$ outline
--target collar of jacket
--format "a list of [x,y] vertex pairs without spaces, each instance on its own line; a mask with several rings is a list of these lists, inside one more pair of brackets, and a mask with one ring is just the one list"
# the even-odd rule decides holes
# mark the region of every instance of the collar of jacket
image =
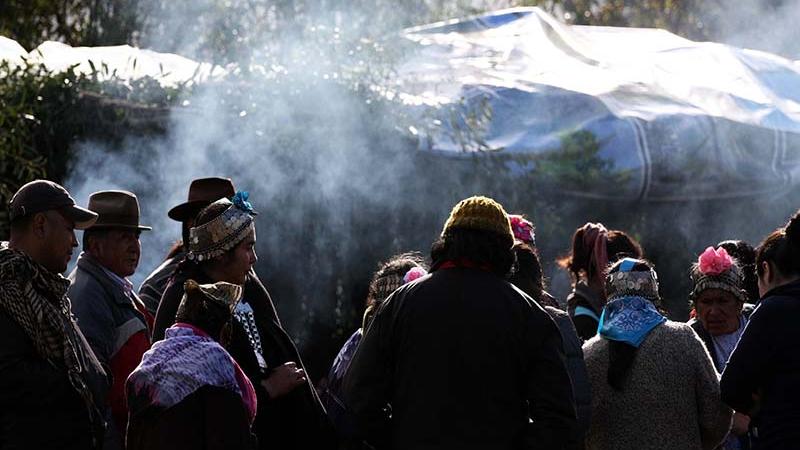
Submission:
[[795,297],[800,298],[800,279],[794,281],[774,288],[767,292],[761,299],[762,301],[766,300],[770,297],[779,296]]
[[440,270],[454,268],[463,268],[463,267],[476,269],[481,270],[488,272],[492,272],[491,267],[486,264],[478,264],[470,260],[466,259],[461,259],[457,260],[447,260],[441,263],[436,266],[435,270]]
[[[82,252],[77,261],[77,268],[87,273],[95,279],[114,300],[117,304],[129,306],[133,307],[133,299],[127,296],[122,286],[115,280],[110,277],[106,270],[96,259],[86,252]],[[130,295],[134,296],[135,294],[132,290]]]

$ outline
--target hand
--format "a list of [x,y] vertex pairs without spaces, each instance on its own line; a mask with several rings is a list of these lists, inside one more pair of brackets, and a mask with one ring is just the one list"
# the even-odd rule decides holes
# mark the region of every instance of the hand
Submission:
[[750,421],[750,417],[746,415],[742,414],[738,412],[734,412],[733,417],[733,422],[731,430],[731,433],[737,436],[741,436],[747,433],[749,427]]
[[296,362],[288,362],[279,366],[272,371],[267,379],[261,381],[261,385],[266,389],[271,398],[277,398],[286,395],[302,384],[307,382],[306,374],[302,368],[298,368]]

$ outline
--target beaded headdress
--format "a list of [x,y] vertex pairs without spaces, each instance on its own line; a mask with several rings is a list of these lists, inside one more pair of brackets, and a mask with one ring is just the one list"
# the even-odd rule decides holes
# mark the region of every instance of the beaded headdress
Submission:
[[223,254],[236,246],[251,232],[255,230],[254,217],[254,212],[249,202],[247,192],[239,192],[231,199],[221,199],[211,204],[207,208],[215,207],[214,205],[223,204],[227,206],[224,212],[215,218],[208,222],[191,228],[189,233],[190,237],[188,259],[200,262],[209,260]]
[[606,288],[607,298],[610,303],[614,299],[625,297],[642,297],[654,303],[658,303],[661,300],[658,292],[658,281],[656,273],[652,268],[647,271],[630,271],[630,267],[633,267],[638,261],[631,258],[625,258],[621,263],[621,270],[608,275],[606,279]]

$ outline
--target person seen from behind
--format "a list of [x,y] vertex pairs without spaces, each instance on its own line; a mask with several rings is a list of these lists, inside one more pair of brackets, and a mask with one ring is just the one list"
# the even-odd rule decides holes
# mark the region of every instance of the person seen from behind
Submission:
[[793,215],[787,225],[772,232],[757,248],[756,267],[761,301],[751,316],[735,349],[729,359],[721,378],[722,399],[733,408],[750,416],[752,448],[757,450],[795,448],[800,444],[800,354],[797,350],[797,344],[800,340],[800,329],[797,325],[797,319],[800,315],[800,212]]
[[373,447],[413,450],[457,450],[562,448],[575,425],[576,416],[571,384],[566,369],[559,330],[545,311],[518,289],[505,280],[514,265],[514,238],[507,215],[500,204],[488,197],[470,197],[455,205],[431,251],[432,273],[398,289],[380,306],[360,344],[343,383],[344,401],[354,416],[357,433]]
[[592,421],[587,440],[587,448],[591,450],[618,450],[641,449],[655,450],[694,449],[712,450],[722,442],[730,428],[731,412],[720,400],[718,375],[706,349],[691,327],[686,324],[669,321],[659,312],[660,299],[656,272],[650,263],[642,259],[624,258],[611,266],[608,272],[605,289],[608,300],[600,318],[599,334],[584,344],[584,354],[592,389]]

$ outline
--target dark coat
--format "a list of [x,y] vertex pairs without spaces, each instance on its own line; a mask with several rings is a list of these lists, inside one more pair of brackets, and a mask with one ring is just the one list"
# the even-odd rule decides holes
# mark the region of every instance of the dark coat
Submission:
[[578,420],[576,429],[572,436],[572,441],[569,448],[574,449],[581,449],[585,448],[584,440],[591,423],[591,387],[585,362],[581,341],[568,314],[562,310],[546,305],[545,310],[555,322],[561,335],[566,361],[566,366],[571,379]]
[[797,321],[800,316],[800,280],[771,290],[765,295],[753,313],[737,346],[730,358],[721,378],[721,392],[723,401],[736,410],[750,415],[754,438],[753,449],[773,449],[796,448],[800,445],[800,355],[797,344],[800,340],[800,328]]
[[524,293],[503,279],[483,270],[459,267],[438,270],[395,291],[381,307],[360,345],[344,381],[345,402],[354,415],[359,434],[370,443],[388,448],[409,450],[459,449],[542,449],[563,448],[567,435],[575,426],[575,408],[570,380],[565,367],[561,339],[557,328],[546,312]]
[[[245,330],[238,322],[234,321],[228,350],[251,381],[257,393],[258,407],[254,430],[258,438],[260,448],[273,450],[296,449],[326,449],[335,448],[335,434],[314,388],[309,382],[283,397],[272,400],[260,382],[268,376],[261,369]],[[296,362],[298,366],[303,367],[303,362],[292,340],[280,324],[269,294],[254,272],[250,272],[244,287],[243,298],[247,300],[253,310],[257,327],[261,338],[263,355],[269,367],[276,367],[290,361]],[[195,264],[187,264],[177,270],[162,298],[157,314],[153,333],[154,341],[163,339],[165,329],[174,323],[177,310],[184,292],[183,283],[190,278],[202,283],[212,282]]]
[[148,311],[155,316],[164,291],[165,291],[178,265],[186,256],[185,252],[181,251],[173,256],[168,258],[151,273],[145,280],[140,287],[138,294]]
[[[706,348],[709,352],[716,368],[718,372],[722,372],[723,367],[720,367],[717,361],[717,356],[712,337],[709,332],[705,329],[700,321],[696,318],[693,318],[687,322],[693,329],[701,339],[705,345]],[[742,314],[745,319],[749,319],[755,309],[755,305],[746,303],[743,307]]]
[[[39,356],[32,342],[23,329],[4,312],[0,311],[0,376],[0,446],[3,450],[22,449],[43,449],[84,450],[93,449],[91,427],[86,404],[71,384],[65,369],[53,365]],[[93,373],[87,379],[98,393],[106,390],[108,385],[104,373]],[[87,369],[91,369],[91,365],[86,364]]]
[[204,386],[185,398],[177,404],[165,410],[158,410],[152,407],[131,415],[128,429],[127,450],[249,450],[257,448],[255,437],[250,432],[248,416],[240,395],[227,389],[211,386]]

